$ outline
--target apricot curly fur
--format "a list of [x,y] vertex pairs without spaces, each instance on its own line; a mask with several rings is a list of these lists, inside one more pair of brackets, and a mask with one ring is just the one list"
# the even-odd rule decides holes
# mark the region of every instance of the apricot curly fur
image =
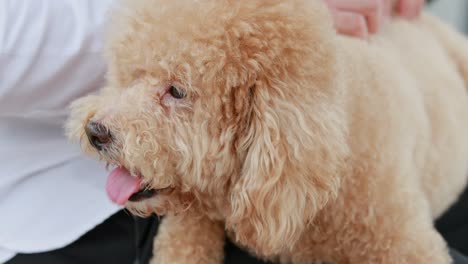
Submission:
[[[155,263],[222,264],[224,232],[236,243],[261,258],[282,263],[395,263],[402,264],[451,263],[445,244],[431,222],[451,205],[466,185],[468,168],[468,70],[468,40],[436,19],[426,15],[411,23],[396,19],[368,41],[338,36],[334,31],[330,17],[322,2],[317,0],[123,0],[113,9],[106,50],[109,69],[107,85],[96,95],[91,95],[74,102],[67,126],[68,137],[80,141],[84,151],[113,165],[123,166],[151,187],[171,189],[143,202],[129,202],[125,205],[134,213],[145,215],[155,212],[165,217],[155,241]],[[98,153],[85,139],[84,126],[89,120],[101,122],[113,135],[112,145]],[[173,99],[167,93],[168,86],[175,83],[187,93],[184,99]]]

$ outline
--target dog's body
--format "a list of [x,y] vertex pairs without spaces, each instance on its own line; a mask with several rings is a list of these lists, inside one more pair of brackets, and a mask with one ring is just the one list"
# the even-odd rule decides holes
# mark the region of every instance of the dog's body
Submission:
[[[109,86],[98,96],[90,96],[76,103],[68,127],[71,138],[83,138],[84,128],[90,120],[99,120],[112,133],[113,145],[99,146],[100,156],[109,162],[125,167],[155,189],[168,187],[152,198],[139,202],[126,202],[129,208],[139,213],[167,213],[155,242],[155,263],[221,264],[225,229],[233,240],[258,256],[283,263],[403,263],[414,264],[451,262],[445,244],[431,222],[452,204],[466,184],[468,169],[468,40],[433,18],[425,16],[413,23],[402,21],[391,22],[381,33],[367,41],[334,35],[329,16],[319,1],[190,1],[173,1],[140,0],[127,2],[127,10],[116,16],[118,25],[109,38],[108,54],[110,63]],[[168,96],[163,87],[166,80],[176,80],[191,96]],[[83,149],[96,154],[95,150],[83,139]],[[179,14],[185,21],[175,19]]]
[[[324,260],[331,263],[449,263],[443,244],[434,231],[429,215],[434,219],[440,215],[466,186],[468,147],[468,109],[467,92],[468,42],[459,36],[457,42],[445,43],[453,40],[453,36],[447,37],[447,27],[440,33],[439,22],[425,16],[416,23],[408,23],[404,21],[394,22],[386,28],[382,34],[371,39],[369,43],[344,37],[339,38],[340,58],[343,67],[338,79],[344,87],[349,132],[350,160],[337,199],[329,204],[316,216],[315,220],[303,237],[285,257],[286,263],[309,263],[313,260]],[[396,247],[395,240],[400,240]]]
[[[436,236],[429,218],[429,213],[434,218],[440,215],[456,198],[465,185],[467,172],[467,138],[468,120],[466,86],[453,60],[440,40],[430,31],[421,30],[430,25],[430,21],[419,21],[417,26],[404,22],[395,22],[368,43],[343,37],[339,38],[340,58],[343,68],[337,78],[343,86],[349,132],[349,143],[351,154],[347,171],[337,198],[318,213],[313,223],[296,245],[284,258],[293,263],[309,263],[313,260],[326,260],[334,263],[447,263],[441,240]],[[390,246],[392,240],[401,240],[398,246]],[[369,258],[372,251],[376,253],[376,259]],[[388,245],[382,245],[382,241],[387,241]]]

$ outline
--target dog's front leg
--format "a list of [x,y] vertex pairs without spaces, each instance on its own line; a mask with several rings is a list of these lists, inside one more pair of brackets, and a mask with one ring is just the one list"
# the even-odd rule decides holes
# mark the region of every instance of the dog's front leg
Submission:
[[155,264],[221,264],[223,260],[223,250],[225,238],[224,229],[222,223],[213,221],[205,216],[196,216],[188,212],[172,216],[168,216],[163,219],[159,227],[158,233],[155,239],[153,252],[154,256],[150,263]]

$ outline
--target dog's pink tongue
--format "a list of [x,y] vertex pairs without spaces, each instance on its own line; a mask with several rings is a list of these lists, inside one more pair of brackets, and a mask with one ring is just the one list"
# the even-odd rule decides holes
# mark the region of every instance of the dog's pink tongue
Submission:
[[107,193],[110,199],[115,203],[119,205],[124,205],[127,201],[134,193],[138,192],[140,188],[140,184],[141,180],[138,178],[131,175],[129,171],[124,168],[119,167],[113,170],[109,175],[107,179],[106,188]]

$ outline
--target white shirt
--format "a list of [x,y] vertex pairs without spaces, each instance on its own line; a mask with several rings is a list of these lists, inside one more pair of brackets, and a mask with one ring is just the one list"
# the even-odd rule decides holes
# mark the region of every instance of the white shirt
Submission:
[[104,165],[83,156],[76,145],[67,142],[62,128],[67,115],[68,104],[75,99],[97,89],[102,84],[106,66],[101,56],[103,26],[111,0],[0,0],[0,264],[17,254],[48,251],[66,246],[119,210],[110,202],[105,193],[105,172]]

